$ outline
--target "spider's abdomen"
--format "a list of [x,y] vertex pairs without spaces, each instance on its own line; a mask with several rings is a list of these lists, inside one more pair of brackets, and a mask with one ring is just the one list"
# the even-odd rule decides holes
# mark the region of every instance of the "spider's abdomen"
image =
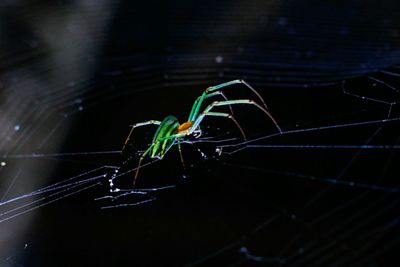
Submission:
[[153,142],[154,146],[151,150],[150,158],[162,158],[172,145],[175,143],[176,139],[171,136],[175,135],[178,131],[179,123],[176,117],[172,116],[167,116],[161,123],[158,128],[153,138]]

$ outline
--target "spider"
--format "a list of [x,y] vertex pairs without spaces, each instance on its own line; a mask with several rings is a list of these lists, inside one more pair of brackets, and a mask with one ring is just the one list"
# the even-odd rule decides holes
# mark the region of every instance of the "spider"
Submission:
[[[181,140],[186,137],[191,135],[197,138],[201,135],[200,125],[203,119],[207,116],[211,116],[229,118],[237,126],[246,141],[246,136],[242,128],[233,116],[232,105],[239,104],[247,104],[254,105],[268,116],[272,121],[279,132],[282,133],[281,129],[276,121],[268,111],[267,106],[259,93],[244,80],[232,80],[232,81],[209,87],[196,99],[186,122],[180,123],[176,117],[171,115],[166,117],[161,121],[155,120],[149,120],[132,125],[129,134],[126,139],[122,151],[126,147],[135,128],[150,125],[159,125],[154,135],[152,142],[146,150],[141,154],[133,181],[133,186],[135,186],[142,160],[148,155],[153,159],[162,159],[172,146],[177,144],[182,165],[185,168],[181,147]],[[253,100],[247,99],[241,99],[229,100],[221,90],[224,88],[236,84],[243,84],[255,94],[263,104],[261,105]],[[220,96],[225,100],[221,101],[214,101],[201,111],[201,107],[204,100],[216,96]],[[229,106],[231,113],[218,112],[210,111],[219,106]]]

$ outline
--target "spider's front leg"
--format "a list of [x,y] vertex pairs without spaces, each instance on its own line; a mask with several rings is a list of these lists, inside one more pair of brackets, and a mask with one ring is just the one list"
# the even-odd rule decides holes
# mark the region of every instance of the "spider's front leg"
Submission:
[[[192,121],[196,116],[197,118],[199,111],[200,113],[201,104],[202,106],[203,101],[209,98],[216,96],[221,96],[225,101],[229,101],[229,100],[223,92],[219,91],[208,93],[207,89],[203,94],[196,99],[192,107],[192,109],[189,115],[188,120],[188,121]],[[229,104],[229,108],[231,112],[231,114],[233,114],[233,110],[231,106]]]
[[254,93],[262,103],[265,109],[268,110],[268,108],[265,102],[259,93],[249,84],[246,81],[238,79],[236,80],[234,80],[217,85],[209,87],[206,90],[206,92],[213,92],[232,85],[237,84],[242,84],[244,85]]
[[[282,133],[282,131],[278,124],[271,114],[264,108],[260,105],[252,100],[245,99],[241,99],[237,100],[221,101],[216,101],[206,107],[202,113],[203,116],[199,115],[198,119],[197,117],[192,127],[195,129],[197,128],[202,120],[206,114],[209,114],[211,110],[215,107],[220,106],[232,105],[237,104],[248,104],[256,106],[258,108],[264,112],[272,121],[280,133]],[[229,116],[223,115],[227,118]]]

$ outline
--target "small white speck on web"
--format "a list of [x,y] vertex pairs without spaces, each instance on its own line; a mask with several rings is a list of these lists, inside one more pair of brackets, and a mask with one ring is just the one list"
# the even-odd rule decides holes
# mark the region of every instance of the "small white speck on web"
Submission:
[[204,153],[199,149],[197,149],[199,153],[200,153],[203,158],[207,158],[206,154]]
[[20,129],[20,125],[15,125],[14,128],[15,131],[19,131]]
[[215,62],[218,64],[223,63],[224,58],[222,56],[218,56],[216,57],[215,58]]
[[1,167],[2,165],[2,167],[6,166],[6,162],[2,161],[0,164]]

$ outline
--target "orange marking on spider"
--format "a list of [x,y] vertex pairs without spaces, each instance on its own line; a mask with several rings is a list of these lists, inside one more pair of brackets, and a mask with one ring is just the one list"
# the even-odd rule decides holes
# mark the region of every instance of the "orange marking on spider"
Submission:
[[[163,121],[151,120],[134,124],[124,144],[123,150],[130,140],[131,134],[135,128],[148,125],[159,125],[154,135],[152,143],[148,147],[141,155],[136,170],[133,185],[134,187],[138,175],[142,160],[148,155],[152,158],[162,159],[172,146],[177,144],[182,164],[185,169],[180,145],[182,140],[189,136],[193,135],[195,138],[199,138],[200,134],[193,134],[200,131],[200,125],[205,117],[216,117],[227,118],[234,122],[240,131],[246,141],[245,133],[240,125],[233,116],[232,105],[253,105],[259,109],[271,119],[280,134],[282,131],[278,124],[269,112],[266,104],[258,92],[243,80],[233,80],[228,82],[207,88],[195,101],[192,107],[186,122],[179,124],[178,119],[173,116],[166,116]],[[230,100],[220,91],[224,88],[235,84],[243,84],[255,94],[261,103],[258,103],[250,99],[236,99]],[[202,103],[207,99],[216,96],[222,96],[224,101],[214,101],[202,110]],[[220,106],[229,106],[231,113],[211,111]]]
[[183,132],[187,130],[193,125],[193,121],[187,121],[179,125],[178,129],[178,133],[179,133]]

